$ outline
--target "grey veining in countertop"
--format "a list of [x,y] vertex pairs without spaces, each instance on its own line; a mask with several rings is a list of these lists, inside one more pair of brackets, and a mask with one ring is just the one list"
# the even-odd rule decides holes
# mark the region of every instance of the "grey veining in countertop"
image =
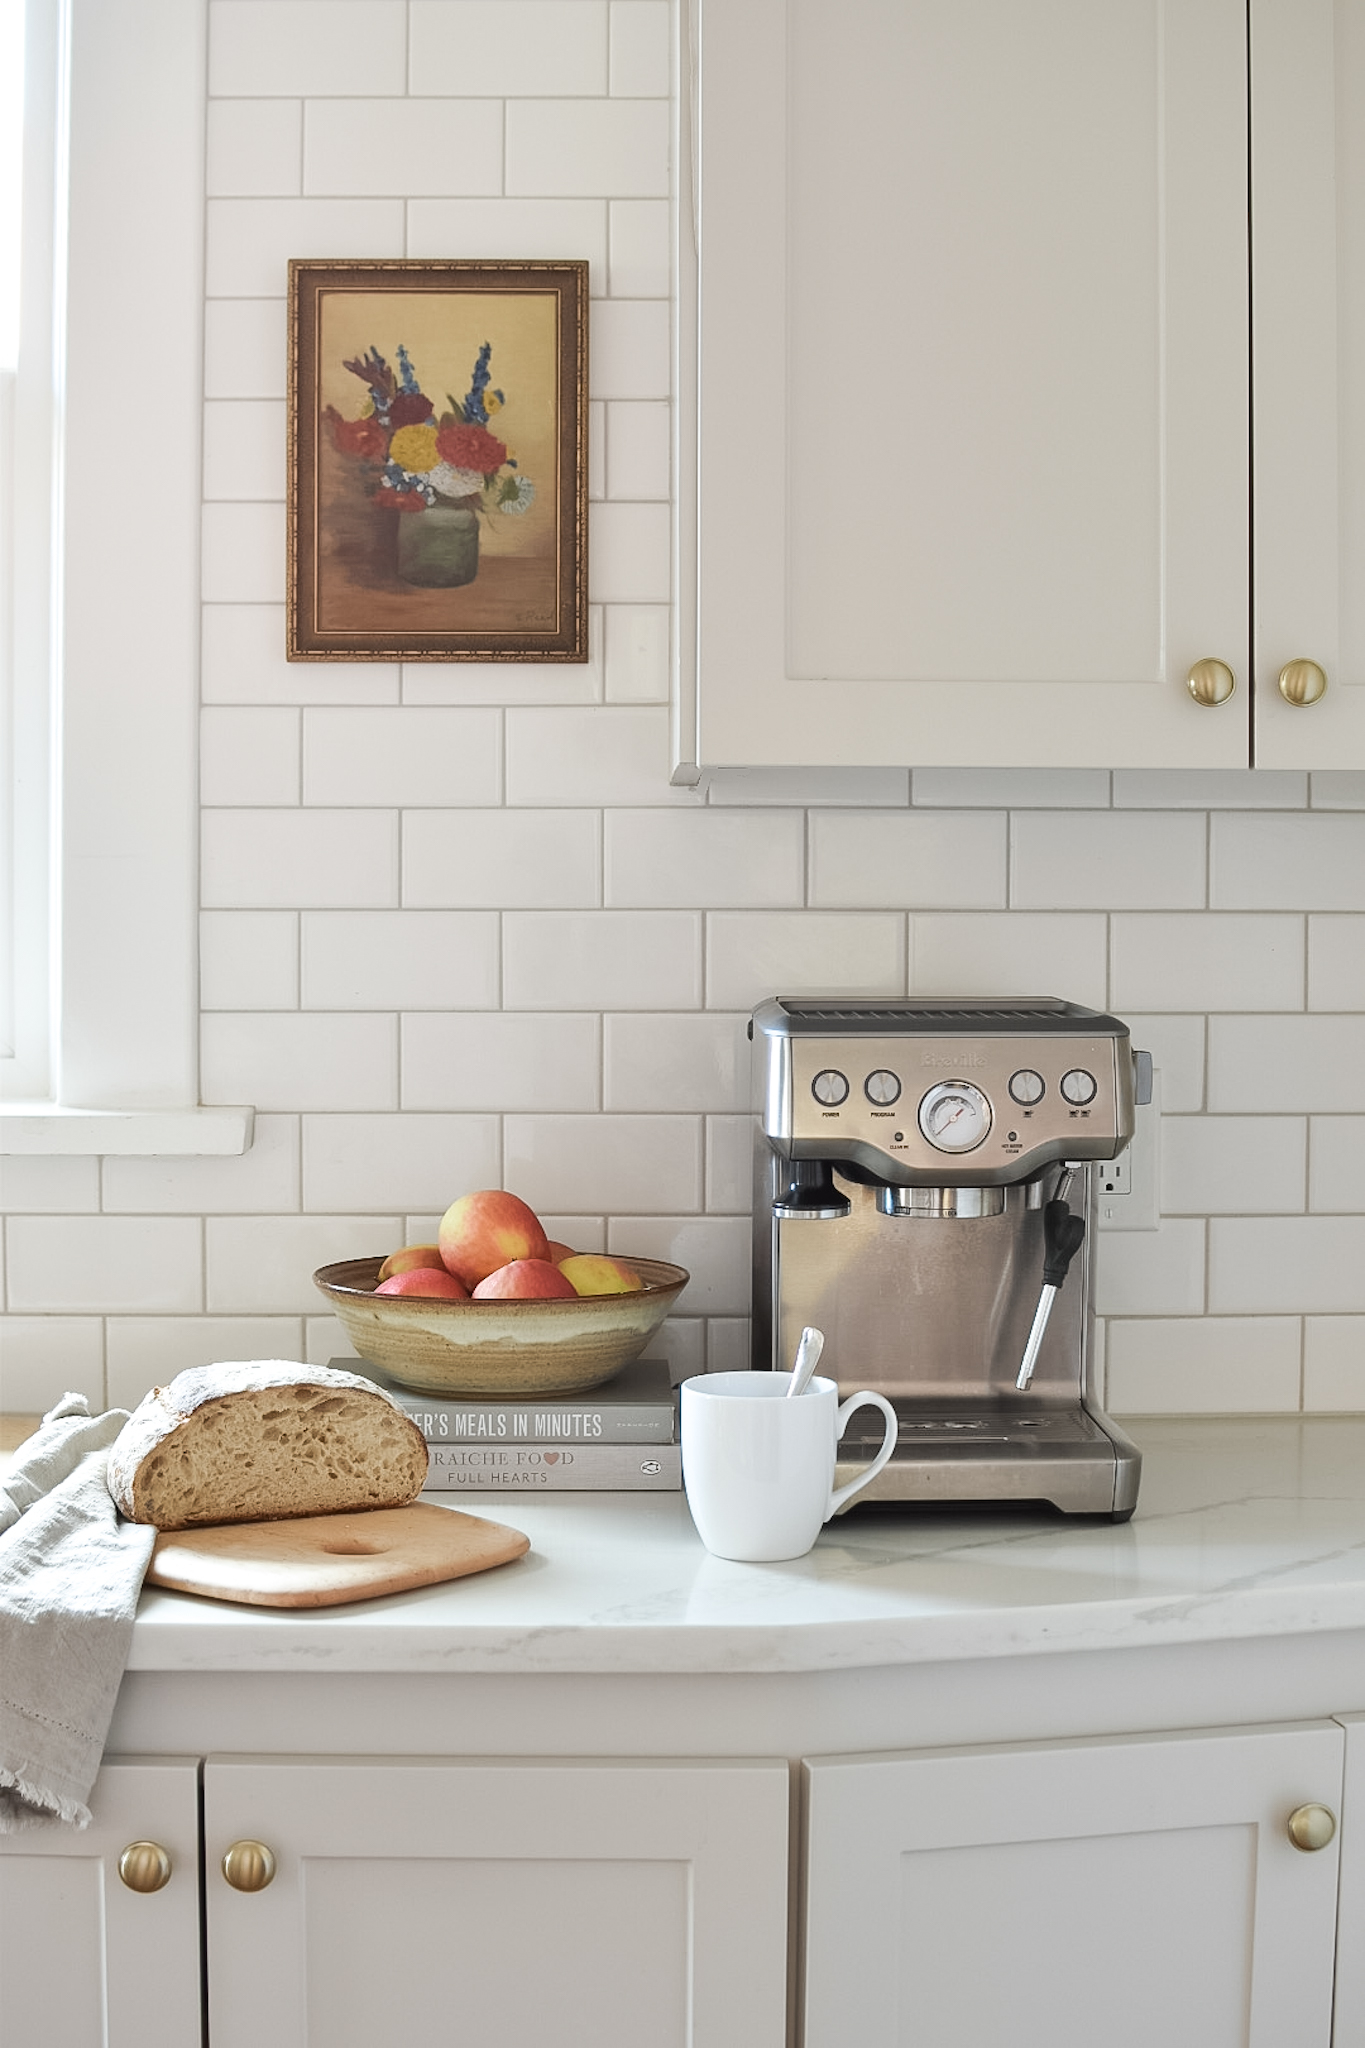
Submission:
[[255,1610],[152,1589],[143,1595],[129,1668],[135,1671],[688,1672],[832,1670],[1032,1653],[1365,1628],[1365,1416],[1144,1421],[1125,1424],[1145,1453],[1138,1514],[1125,1526],[1015,1513],[857,1512],[828,1527],[808,1557],[780,1565],[741,1565],[709,1557],[696,1537],[682,1494],[568,1494],[462,1497],[461,1506],[526,1530],[533,1548],[522,1562],[451,1584],[310,1613]]

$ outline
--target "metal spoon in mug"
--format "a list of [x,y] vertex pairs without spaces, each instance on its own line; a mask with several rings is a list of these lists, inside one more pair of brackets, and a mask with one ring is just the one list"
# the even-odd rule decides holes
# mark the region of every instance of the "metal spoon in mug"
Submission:
[[803,1394],[814,1372],[824,1346],[825,1340],[822,1331],[807,1325],[802,1331],[787,1391],[787,1399]]

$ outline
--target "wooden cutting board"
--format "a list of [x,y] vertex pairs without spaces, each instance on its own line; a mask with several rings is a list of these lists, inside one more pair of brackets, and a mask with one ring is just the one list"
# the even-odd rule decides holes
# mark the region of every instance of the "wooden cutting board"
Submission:
[[344,1603],[449,1580],[513,1561],[529,1549],[529,1539],[519,1531],[457,1510],[419,1503],[405,1507],[207,1527],[158,1534],[147,1582],[230,1602],[269,1607],[308,1608]]

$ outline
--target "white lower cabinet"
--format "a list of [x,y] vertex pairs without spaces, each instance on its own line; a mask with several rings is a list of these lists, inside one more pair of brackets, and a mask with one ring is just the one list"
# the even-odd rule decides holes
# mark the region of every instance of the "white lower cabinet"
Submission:
[[[84,1832],[46,1826],[0,1837],[0,2048],[197,2048],[201,2035],[198,1759],[106,1759],[91,1797],[92,1824]],[[168,1873],[154,1891],[135,1890],[118,1874],[122,1852],[142,1841],[164,1850]],[[143,1865],[152,1878],[161,1875],[152,1856]]]
[[[211,1756],[204,1773],[209,2031],[213,2048],[356,2048],[426,2039],[476,2040],[517,2048],[785,2048],[789,1774],[786,1762],[454,1762],[436,1759],[311,1760]],[[277,1859],[273,1879],[256,1892],[234,1891],[220,1869],[227,1850],[240,1841],[263,1843]]]
[[1219,1732],[810,1760],[804,2048],[1033,2048],[1275,2048],[1330,2048],[1339,1840],[1313,1852],[1295,1848],[1287,1830],[1291,1812],[1309,1802],[1341,1814],[1344,1730],[1335,1722]]

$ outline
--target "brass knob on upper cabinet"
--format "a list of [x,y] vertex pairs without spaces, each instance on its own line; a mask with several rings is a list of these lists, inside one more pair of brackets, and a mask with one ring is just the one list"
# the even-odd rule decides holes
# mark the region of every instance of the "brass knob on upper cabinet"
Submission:
[[128,1845],[120,1855],[117,1868],[120,1878],[127,1887],[139,1893],[147,1894],[157,1892],[168,1882],[173,1870],[169,1854],[160,1844],[150,1841],[137,1841]]
[[1287,1830],[1290,1841],[1297,1848],[1304,1851],[1318,1851],[1330,1843],[1336,1832],[1336,1819],[1330,1809],[1316,1802],[1298,1806],[1288,1817]]
[[276,1860],[272,1851],[259,1841],[243,1840],[230,1845],[222,1860],[222,1873],[229,1885],[241,1892],[259,1892],[268,1886],[276,1873]]
[[1236,686],[1235,674],[1227,664],[1214,658],[1205,658],[1195,663],[1187,676],[1187,688],[1194,701],[1204,707],[1216,707],[1227,701],[1234,693]]
[[1281,670],[1278,677],[1278,688],[1285,701],[1292,706],[1307,706],[1316,703],[1327,691],[1327,677],[1321,666],[1313,661],[1300,658],[1287,663]]

